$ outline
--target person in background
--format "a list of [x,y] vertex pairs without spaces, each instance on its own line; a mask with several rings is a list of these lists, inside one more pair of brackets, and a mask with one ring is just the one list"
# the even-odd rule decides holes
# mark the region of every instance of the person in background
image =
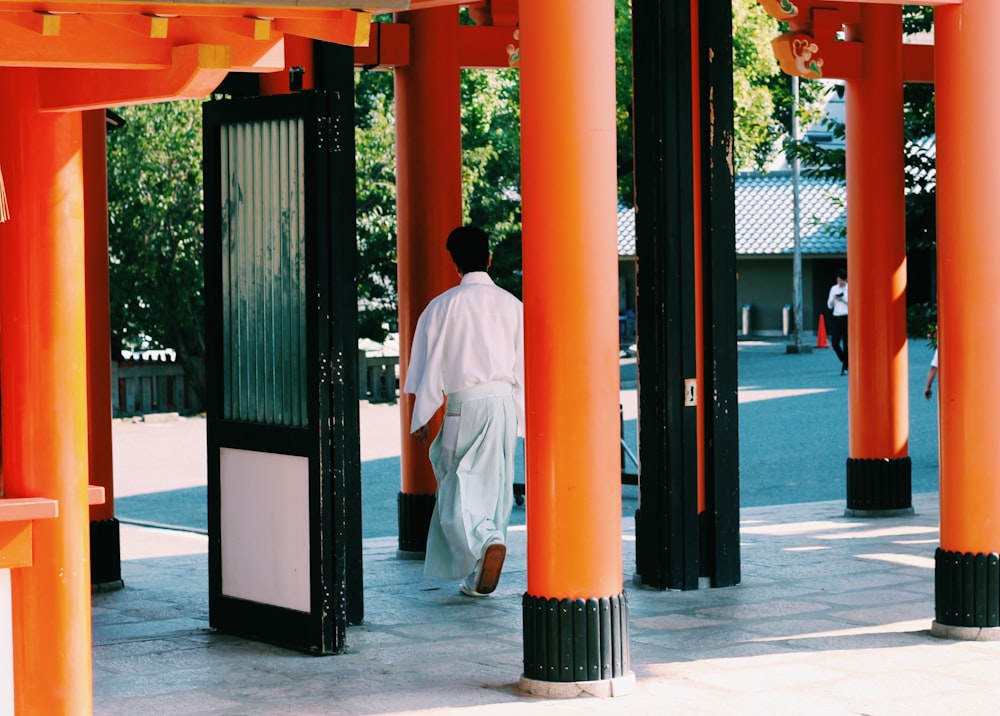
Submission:
[[932,387],[935,379],[939,371],[938,364],[938,349],[935,348],[931,361],[926,380],[924,395],[925,399],[929,400],[932,396]]
[[848,294],[847,272],[845,268],[838,271],[836,282],[829,291],[827,306],[832,312],[830,331],[830,343],[842,365],[841,375],[845,375],[848,370]]
[[429,421],[446,398],[446,412],[442,426],[430,445],[429,455],[438,484],[427,540],[424,574],[443,579],[464,578],[458,589],[467,596],[483,597],[496,590],[506,553],[505,540],[513,502],[514,459],[517,436],[523,434],[524,414],[523,305],[516,297],[495,285],[487,272],[491,261],[488,235],[477,227],[463,226],[450,232],[446,245],[461,279],[460,284],[434,298],[420,315],[413,338],[404,391],[415,395],[410,433],[425,444],[429,436]]

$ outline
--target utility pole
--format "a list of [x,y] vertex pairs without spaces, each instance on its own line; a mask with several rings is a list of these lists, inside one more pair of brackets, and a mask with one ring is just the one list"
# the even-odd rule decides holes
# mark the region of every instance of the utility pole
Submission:
[[[786,345],[786,353],[802,353],[811,352],[811,347],[801,345],[802,307],[802,266],[799,177],[800,173],[800,161],[797,154],[793,152],[791,158],[793,201],[793,309],[794,322],[792,343]],[[791,124],[791,138],[794,145],[799,139],[798,125],[799,97],[799,76],[791,76],[793,102]]]

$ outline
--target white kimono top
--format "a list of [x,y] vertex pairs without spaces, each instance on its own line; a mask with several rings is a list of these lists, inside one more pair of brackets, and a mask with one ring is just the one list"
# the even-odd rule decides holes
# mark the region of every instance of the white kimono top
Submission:
[[477,384],[504,380],[513,384],[518,418],[518,434],[524,433],[523,305],[515,296],[495,285],[487,272],[470,272],[463,276],[460,284],[434,298],[419,317],[412,343],[404,391],[416,395],[411,423],[411,434],[428,422],[442,403],[446,395]]

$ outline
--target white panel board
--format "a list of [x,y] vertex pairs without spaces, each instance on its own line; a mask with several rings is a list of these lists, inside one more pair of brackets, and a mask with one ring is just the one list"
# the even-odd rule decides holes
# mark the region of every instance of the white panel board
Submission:
[[223,595],[305,612],[310,612],[309,458],[226,448],[220,448],[221,532],[221,590]]

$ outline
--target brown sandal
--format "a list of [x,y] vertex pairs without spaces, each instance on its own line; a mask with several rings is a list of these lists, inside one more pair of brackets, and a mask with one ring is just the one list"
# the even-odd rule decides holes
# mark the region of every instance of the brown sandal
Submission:
[[506,553],[506,545],[502,542],[497,541],[489,544],[486,548],[481,560],[476,580],[475,591],[481,594],[490,594],[495,590],[499,581]]

